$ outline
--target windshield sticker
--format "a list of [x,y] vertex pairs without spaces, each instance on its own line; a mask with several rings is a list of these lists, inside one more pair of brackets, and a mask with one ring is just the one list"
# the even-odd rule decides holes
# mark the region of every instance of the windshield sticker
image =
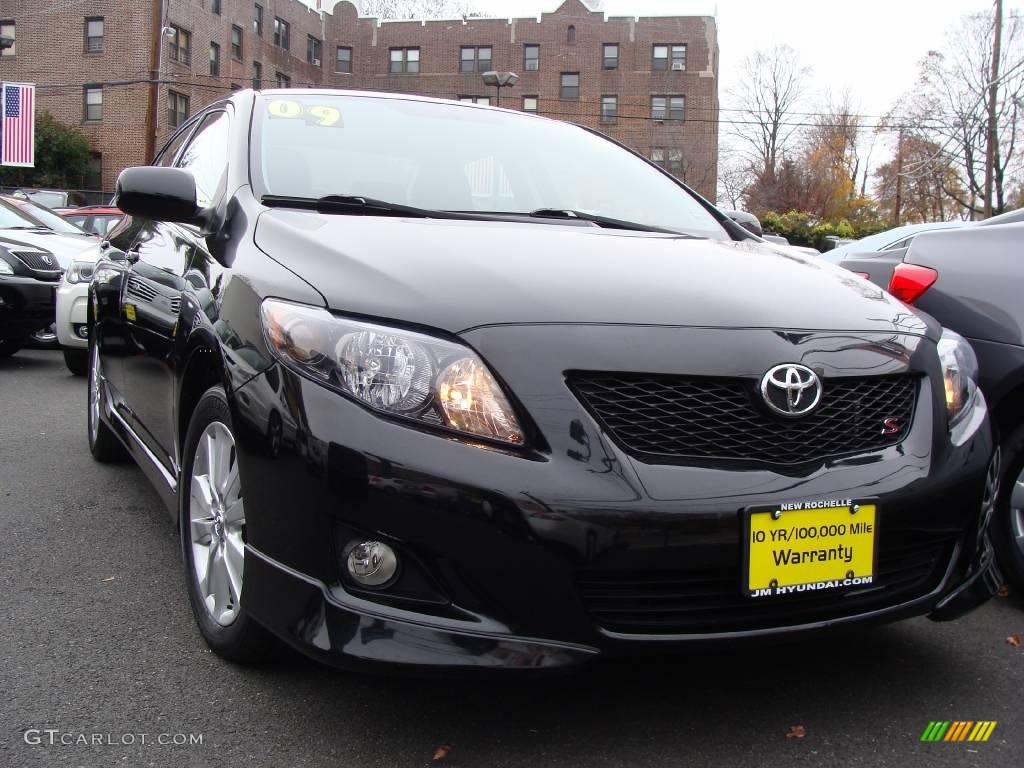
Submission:
[[307,124],[323,127],[344,127],[340,111],[336,108],[321,104],[302,104],[294,100],[278,99],[268,103],[268,112],[271,118],[290,119],[303,119]]

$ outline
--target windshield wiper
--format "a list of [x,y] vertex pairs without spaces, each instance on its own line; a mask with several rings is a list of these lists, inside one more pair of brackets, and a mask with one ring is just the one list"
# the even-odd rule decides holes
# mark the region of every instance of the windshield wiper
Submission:
[[533,211],[527,215],[533,218],[561,219],[587,221],[594,223],[601,227],[615,229],[662,233],[690,237],[675,230],[627,221],[571,209],[540,208]]
[[293,207],[325,213],[349,215],[389,216],[419,218],[456,219],[478,218],[469,215],[421,208],[394,203],[363,196],[345,195],[330,195],[318,198],[310,198],[297,196],[265,195],[260,199],[263,204],[272,207]]

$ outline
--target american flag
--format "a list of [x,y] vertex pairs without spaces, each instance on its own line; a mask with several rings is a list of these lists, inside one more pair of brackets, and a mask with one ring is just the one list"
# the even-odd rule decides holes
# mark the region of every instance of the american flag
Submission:
[[34,85],[4,83],[2,87],[3,104],[2,108],[3,118],[0,122],[0,164],[11,166],[34,166],[34,130],[35,126],[34,105]]

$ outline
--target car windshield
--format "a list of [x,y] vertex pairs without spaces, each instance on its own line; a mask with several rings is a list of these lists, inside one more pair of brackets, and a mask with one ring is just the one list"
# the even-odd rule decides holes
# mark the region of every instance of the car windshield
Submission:
[[52,207],[59,207],[67,204],[66,196],[62,193],[58,192],[36,191],[26,192],[26,196],[32,201],[41,205]]
[[72,234],[77,235],[88,234],[84,229],[65,219],[58,214],[43,206],[27,200],[17,200],[12,202],[23,214],[39,222],[47,228],[62,234]]
[[253,174],[263,179],[263,194],[312,198],[334,195],[361,196],[428,210],[529,214],[540,209],[565,210],[709,238],[728,239],[727,233],[697,200],[654,166],[609,141],[573,125],[520,114],[461,105],[369,96],[291,93],[261,97],[257,117],[259,131],[253,154]]
[[9,203],[0,199],[0,229],[32,229],[41,227],[39,222],[29,218]]

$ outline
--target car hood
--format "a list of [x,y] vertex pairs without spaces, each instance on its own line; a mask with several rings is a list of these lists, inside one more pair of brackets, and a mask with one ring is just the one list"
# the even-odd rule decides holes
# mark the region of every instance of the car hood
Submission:
[[34,230],[6,230],[0,229],[0,239],[26,244],[47,250],[55,256],[60,264],[62,270],[66,270],[72,261],[85,251],[96,247],[97,240],[73,235],[63,235],[44,229]]
[[935,335],[935,328],[873,284],[813,257],[784,253],[760,243],[719,241],[590,227],[533,223],[342,216],[273,209],[260,215],[255,234],[256,246],[317,288],[331,310],[425,325],[456,333],[484,325],[544,323],[624,324],[894,332]]

